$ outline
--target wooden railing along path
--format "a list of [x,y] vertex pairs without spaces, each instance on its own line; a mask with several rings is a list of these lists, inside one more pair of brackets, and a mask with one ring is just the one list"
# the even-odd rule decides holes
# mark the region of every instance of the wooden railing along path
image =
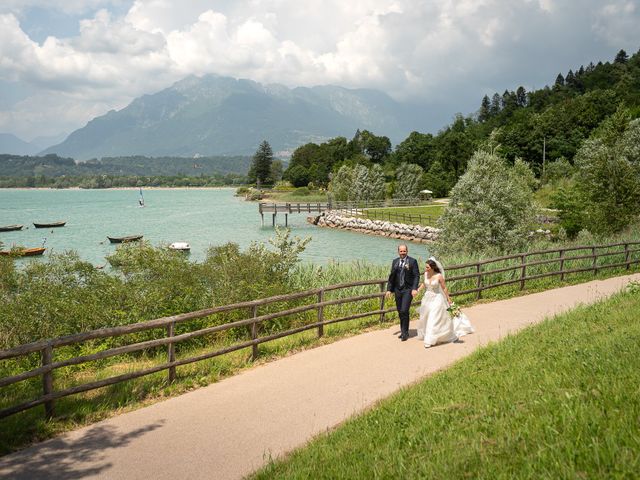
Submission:
[[[325,325],[379,315],[379,322],[384,322],[386,313],[395,312],[395,307],[385,308],[386,278],[348,283],[218,307],[122,326],[107,328],[35,342],[0,351],[1,361],[40,353],[41,367],[12,376],[0,378],[0,389],[37,376],[42,378],[42,394],[31,400],[3,408],[0,412],[1,418],[44,404],[46,417],[54,416],[54,402],[61,398],[167,370],[169,383],[176,379],[176,367],[201,361],[250,347],[252,359],[258,357],[258,345],[315,328],[319,337],[323,336]],[[558,275],[562,281],[567,275],[592,271],[594,276],[603,269],[618,268],[625,271],[640,262],[640,242],[627,242],[597,246],[583,246],[524,253],[446,267],[447,282],[452,296],[472,295],[479,299],[484,291],[516,284],[523,290],[527,281]],[[157,347],[166,347],[166,362],[152,367],[59,390],[54,389],[54,373],[57,369],[149,349]],[[98,339],[114,338],[133,333],[158,329],[166,331],[164,337],[112,348],[88,355],[54,360],[54,349]],[[217,332],[222,332],[239,327],[250,328],[250,339],[194,356],[176,359],[175,346],[181,342]],[[244,310],[246,314],[244,319],[176,335],[176,326],[197,319],[224,312],[236,312]],[[266,321],[299,314],[304,312],[314,312],[314,321],[283,331],[260,336],[260,326]],[[350,304],[377,299],[375,308],[331,319],[325,312],[329,306]],[[278,303],[312,298],[315,302],[260,315],[259,309]],[[353,287],[374,288],[374,292],[327,300],[325,294],[332,291],[345,293]]]

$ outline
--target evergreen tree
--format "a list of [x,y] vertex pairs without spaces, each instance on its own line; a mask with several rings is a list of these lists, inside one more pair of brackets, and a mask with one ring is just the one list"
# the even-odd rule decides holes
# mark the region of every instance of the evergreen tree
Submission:
[[249,175],[250,175],[250,181],[255,181],[259,186],[272,181],[271,174],[273,159],[273,153],[270,144],[265,140],[260,145],[258,149],[254,155],[252,164]]
[[621,64],[626,64],[629,58],[625,50],[621,49],[616,55],[615,60],[614,58],[614,63]]
[[565,80],[562,74],[560,72],[556,78],[554,86],[557,87],[563,87],[565,84]]
[[481,122],[485,122],[490,118],[491,114],[491,102],[488,95],[484,95],[481,104],[478,115],[478,120]]
[[517,88],[516,94],[516,98],[517,106],[520,107],[526,107],[527,105],[527,93],[524,87],[522,86],[521,86]]
[[491,115],[494,116],[500,113],[502,105],[502,100],[501,96],[497,93],[493,94],[490,109]]

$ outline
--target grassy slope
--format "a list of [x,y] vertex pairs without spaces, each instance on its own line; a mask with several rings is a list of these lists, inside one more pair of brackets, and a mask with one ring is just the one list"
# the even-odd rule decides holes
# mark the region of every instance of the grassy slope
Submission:
[[640,311],[640,292],[621,294],[588,308],[581,308],[528,329],[499,343],[484,348],[449,369],[395,395],[369,411],[291,455],[285,462],[271,464],[254,478],[637,478],[640,461],[640,360],[640,323],[636,312]]

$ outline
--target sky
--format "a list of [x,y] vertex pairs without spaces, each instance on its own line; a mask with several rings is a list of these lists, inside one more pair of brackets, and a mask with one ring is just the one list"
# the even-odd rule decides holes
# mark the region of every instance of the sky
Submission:
[[425,105],[425,125],[432,125],[434,132],[452,121],[456,113],[471,114],[477,110],[483,96],[524,86],[528,91],[552,84],[558,74],[600,61],[612,61],[620,48],[633,55],[640,47],[640,0],[223,0],[0,0],[0,133],[11,133],[24,140],[69,133],[110,110],[125,108],[135,97],[160,91],[188,75],[215,74],[295,87],[332,84],[350,88],[380,89],[397,100]]

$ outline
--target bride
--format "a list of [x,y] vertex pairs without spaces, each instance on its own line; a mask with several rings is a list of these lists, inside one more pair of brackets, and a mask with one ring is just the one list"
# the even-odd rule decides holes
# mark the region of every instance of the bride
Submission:
[[459,337],[475,331],[467,318],[463,313],[453,319],[447,310],[451,300],[445,282],[443,267],[431,256],[425,266],[424,282],[420,285],[418,290],[427,289],[421,302],[419,319],[417,330],[419,339],[424,339],[425,348],[441,343],[456,341]]

